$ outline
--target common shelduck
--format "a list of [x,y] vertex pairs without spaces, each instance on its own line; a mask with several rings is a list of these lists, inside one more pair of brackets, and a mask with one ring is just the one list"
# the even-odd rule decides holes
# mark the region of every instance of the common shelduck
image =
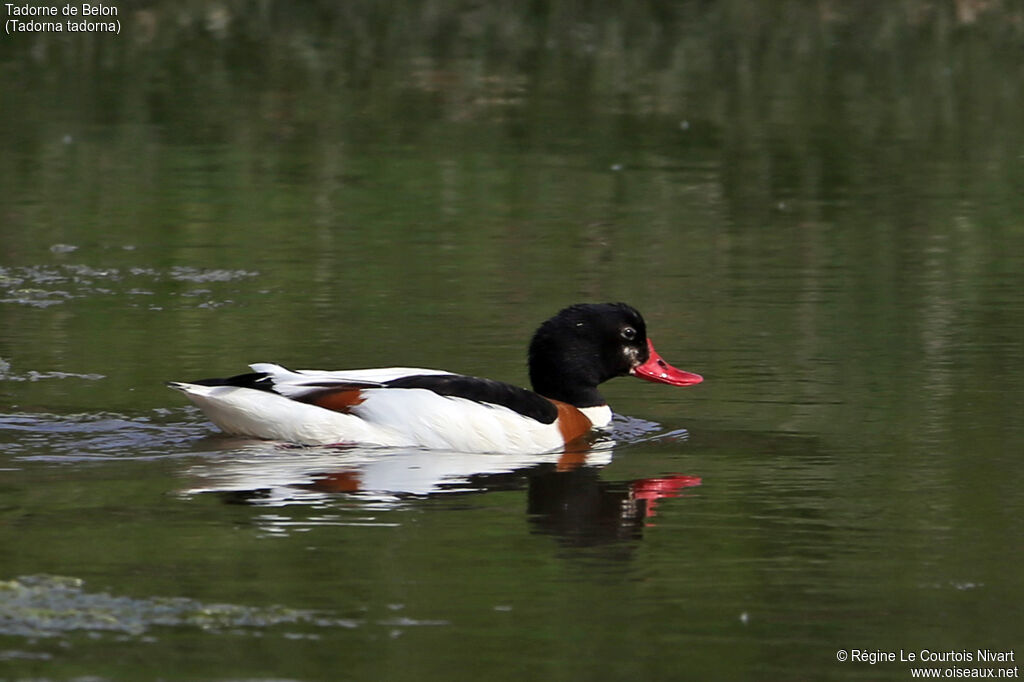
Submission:
[[251,372],[227,378],[167,383],[183,392],[222,430],[231,434],[309,445],[356,444],[450,450],[464,452],[541,453],[563,449],[592,430],[610,425],[612,412],[596,388],[603,382],[623,374],[680,387],[702,382],[702,376],[673,368],[658,355],[648,337],[642,315],[626,303],[573,304],[541,324],[529,346],[529,373],[533,391],[502,382],[431,369],[393,368],[330,371],[312,370],[293,371],[271,363],[251,364]]

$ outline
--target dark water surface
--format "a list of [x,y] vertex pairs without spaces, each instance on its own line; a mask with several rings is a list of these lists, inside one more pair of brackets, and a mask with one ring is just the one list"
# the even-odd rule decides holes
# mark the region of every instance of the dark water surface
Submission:
[[[1010,3],[893,3],[883,11],[871,3],[653,3],[609,10],[547,3],[457,9],[441,2],[324,6],[283,3],[156,4],[121,8],[121,36],[19,35],[0,39],[0,680],[911,679],[911,662],[839,662],[850,650],[972,653],[973,662],[933,662],[935,668],[1013,668],[1018,662],[978,663],[978,649],[1024,654],[1024,84],[1021,11]],[[642,310],[661,355],[707,380],[687,390],[617,379],[604,392],[618,415],[613,439],[578,458],[514,457],[353,448],[299,448],[223,437],[162,381],[239,372],[255,360],[326,369],[390,365],[438,367],[525,384],[525,345],[536,324],[564,305],[583,300],[626,300]]]

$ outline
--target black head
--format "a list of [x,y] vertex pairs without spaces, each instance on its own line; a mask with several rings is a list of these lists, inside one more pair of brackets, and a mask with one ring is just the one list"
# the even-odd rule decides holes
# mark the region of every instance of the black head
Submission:
[[648,359],[646,325],[640,313],[625,303],[604,303],[600,304],[577,304],[564,309],[541,325],[533,337],[529,350],[530,379],[534,390],[544,396],[582,407],[605,404],[596,388],[601,383],[617,376],[625,375]]
[[548,398],[563,401],[579,407],[588,407],[606,404],[596,387],[601,383],[618,376],[633,375],[650,381],[679,386],[691,385],[703,381],[700,376],[674,368],[661,359],[648,339],[645,321],[638,311],[624,303],[604,303],[600,304],[577,304],[564,309],[541,325],[532,339],[529,350],[530,378],[534,391]]

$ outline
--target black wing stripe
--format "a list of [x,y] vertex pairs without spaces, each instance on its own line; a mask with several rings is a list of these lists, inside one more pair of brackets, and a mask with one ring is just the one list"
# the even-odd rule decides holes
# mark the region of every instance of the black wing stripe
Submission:
[[273,392],[273,383],[268,374],[261,372],[250,372],[225,378],[215,378],[196,380],[188,383],[206,386],[231,386],[256,389]]
[[533,392],[507,383],[462,375],[443,374],[445,375],[415,375],[397,378],[383,383],[386,388],[418,388],[430,390],[443,396],[464,398],[478,402],[504,406],[524,416],[545,424],[553,423],[557,419],[558,413],[557,407],[550,401]]

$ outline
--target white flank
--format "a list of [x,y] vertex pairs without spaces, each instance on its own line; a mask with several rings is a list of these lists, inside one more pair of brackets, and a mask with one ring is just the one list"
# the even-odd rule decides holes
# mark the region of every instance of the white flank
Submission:
[[227,386],[206,386],[184,383],[171,383],[171,387],[183,391],[189,399],[201,409],[211,421],[226,433],[272,440],[279,440],[303,444],[331,444],[353,442],[400,446],[415,445],[400,434],[377,428],[355,415],[340,413],[290,399],[267,391]]
[[363,403],[352,408],[353,414],[363,418],[367,422],[394,432],[406,434],[416,445],[431,449],[442,449],[464,452],[538,453],[551,451],[565,446],[556,424],[544,424],[522,415],[507,407],[480,403],[465,398],[442,396],[426,389],[367,389],[362,392],[366,399]]
[[[404,447],[418,447],[463,452],[529,454],[555,451],[564,446],[557,424],[543,424],[502,406],[483,404],[463,398],[442,396],[425,389],[366,388],[362,390],[363,401],[346,414],[304,403],[267,391],[227,386],[207,386],[173,382],[172,387],[182,391],[220,428],[227,433],[312,445],[354,443]],[[282,390],[277,376],[285,377],[290,395],[300,395],[314,388],[303,384],[315,382],[321,390],[325,381],[370,381],[369,377],[406,376],[401,369],[305,373],[290,372],[274,365],[253,365],[256,372],[274,368],[275,389]],[[411,373],[422,374],[417,368]]]

